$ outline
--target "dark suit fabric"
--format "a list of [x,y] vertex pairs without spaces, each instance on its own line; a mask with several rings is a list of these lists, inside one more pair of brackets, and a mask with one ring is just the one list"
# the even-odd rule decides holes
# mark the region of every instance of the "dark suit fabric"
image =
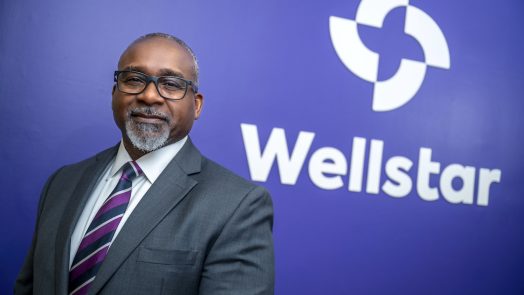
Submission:
[[[157,179],[132,213],[113,243],[90,290],[91,294],[273,294],[274,276],[274,263],[272,237],[273,208],[269,194],[262,188],[248,182],[202,156],[189,140]],[[67,294],[71,234],[88,198],[104,169],[117,153],[117,146],[79,163],[63,167],[51,176],[44,187],[40,200],[36,226],[31,248],[15,285],[15,294]]]

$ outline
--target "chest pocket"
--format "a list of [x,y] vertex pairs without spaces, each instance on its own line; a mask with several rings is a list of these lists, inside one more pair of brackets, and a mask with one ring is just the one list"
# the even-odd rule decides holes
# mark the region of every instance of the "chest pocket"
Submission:
[[137,261],[142,262],[155,264],[170,265],[194,265],[197,259],[198,251],[190,250],[166,249],[155,249],[151,248],[141,247],[139,250]]

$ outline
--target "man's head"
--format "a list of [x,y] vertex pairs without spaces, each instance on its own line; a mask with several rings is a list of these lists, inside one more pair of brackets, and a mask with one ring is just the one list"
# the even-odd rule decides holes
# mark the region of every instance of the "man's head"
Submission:
[[[132,94],[123,86],[125,82],[122,73],[113,88],[113,94],[112,105],[115,122],[121,130],[126,148],[132,157],[135,158],[181,139],[189,133],[194,120],[198,119],[202,108],[203,100],[202,94],[196,91],[198,83],[198,66],[195,56],[192,51],[182,40],[167,34],[156,33],[143,36],[131,43],[121,56],[118,65],[118,71],[132,71],[142,73],[148,76],[162,77],[167,76],[179,78],[190,82],[196,87],[187,84],[187,90],[181,99],[167,99],[163,97],[171,97],[163,92],[163,96],[157,91],[170,87],[169,80],[161,85],[160,80],[148,83],[143,91],[137,94]],[[136,77],[132,77],[127,83],[134,83]]]

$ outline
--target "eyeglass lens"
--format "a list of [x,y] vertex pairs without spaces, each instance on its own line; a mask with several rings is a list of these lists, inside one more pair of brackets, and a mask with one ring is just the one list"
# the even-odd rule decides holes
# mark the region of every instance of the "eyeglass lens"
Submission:
[[[117,80],[119,90],[129,94],[139,94],[145,89],[149,81],[151,81],[148,76],[140,73],[123,71],[118,74]],[[160,95],[165,98],[172,99],[181,99],[185,95],[187,87],[187,82],[176,77],[164,76],[163,77],[159,77],[155,84]]]

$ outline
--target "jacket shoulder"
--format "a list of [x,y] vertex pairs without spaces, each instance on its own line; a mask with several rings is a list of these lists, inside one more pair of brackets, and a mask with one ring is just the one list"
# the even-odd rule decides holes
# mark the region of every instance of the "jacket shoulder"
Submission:
[[219,188],[218,186],[217,189],[240,191],[247,192],[251,191],[257,188],[259,189],[266,190],[258,185],[250,181],[239,175],[227,168],[203,156],[202,159],[202,169],[199,175],[199,182],[205,183],[209,182],[213,184],[219,184]]
[[71,183],[75,183],[80,180],[87,168],[97,165],[97,161],[98,162],[107,164],[108,160],[110,160],[116,153],[118,149],[118,146],[114,146],[98,153],[90,157],[75,163],[65,165],[56,170],[47,181],[47,185],[51,185],[58,183],[62,186],[64,182]]
[[97,161],[107,159],[114,156],[118,150],[118,145],[106,149],[92,156],[77,162],[65,165],[58,169],[57,172],[62,173],[72,173],[82,171],[87,167]]

